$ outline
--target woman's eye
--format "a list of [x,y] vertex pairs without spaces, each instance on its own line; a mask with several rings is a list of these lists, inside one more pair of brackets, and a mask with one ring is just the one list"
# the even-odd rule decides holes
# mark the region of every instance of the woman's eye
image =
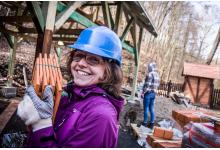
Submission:
[[75,54],[73,57],[73,61],[79,61],[86,56],[82,54]]
[[100,62],[98,58],[94,57],[89,57],[88,60],[90,63],[95,64],[99,64]]

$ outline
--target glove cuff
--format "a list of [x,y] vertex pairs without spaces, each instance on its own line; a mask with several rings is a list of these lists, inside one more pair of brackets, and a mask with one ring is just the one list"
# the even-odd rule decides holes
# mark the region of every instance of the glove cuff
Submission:
[[42,119],[33,124],[32,125],[33,132],[37,131],[38,130],[52,126],[52,119],[50,118],[46,118],[48,119]]

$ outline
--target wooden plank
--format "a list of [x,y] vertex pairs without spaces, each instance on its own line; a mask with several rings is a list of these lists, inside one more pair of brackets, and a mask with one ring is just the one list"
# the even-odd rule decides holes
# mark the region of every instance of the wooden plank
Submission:
[[12,86],[13,77],[14,71],[14,67],[16,56],[17,42],[17,37],[12,36],[11,39],[13,42],[13,48],[10,48],[9,60],[8,71],[7,77],[9,78],[7,82],[7,86]]
[[32,14],[34,15],[33,20],[37,29],[38,33],[41,33],[39,32],[43,33],[45,25],[45,22],[43,14],[39,5],[39,2],[35,1],[29,1],[28,3],[27,1],[27,6]]
[[[86,27],[97,26],[97,25],[85,17],[78,13],[79,12],[74,11],[70,17],[72,19],[77,22]],[[58,2],[57,10],[60,12],[64,11],[65,10],[67,6],[61,2]]]
[[44,36],[43,44],[42,51],[43,54],[50,54],[50,50],[52,42],[52,37],[53,33],[52,30],[49,30],[45,29]]
[[[90,2],[87,3],[82,5],[82,8],[89,6],[101,6],[101,3],[88,3]],[[114,6],[118,4],[120,2],[111,2],[109,1],[108,5]]]
[[[77,22],[86,27],[96,26],[98,25],[94,23],[87,18],[79,14],[79,13],[75,11],[75,13],[74,11],[70,17],[72,19]],[[122,45],[124,49],[131,53],[135,52],[134,51],[134,48],[127,44],[128,43],[122,42]],[[58,2],[57,10],[60,12],[64,10],[66,8],[65,4],[64,4],[60,2]]]
[[128,31],[129,31],[131,27],[133,22],[134,22],[134,18],[132,17],[127,24],[127,25],[124,31],[123,32],[121,37],[120,38],[122,42],[124,42],[126,35],[127,37]]
[[67,41],[74,42],[78,39],[74,37],[53,37],[53,39],[52,37],[53,41],[66,41],[69,42]]
[[59,14],[58,15],[56,18],[55,26],[55,30],[57,30],[64,24],[74,11],[84,3],[86,2],[82,2],[76,1],[78,2],[70,2],[70,4],[64,9],[66,10],[64,10]]
[[199,102],[199,93],[200,89],[199,91],[200,83],[200,78],[198,78],[197,82],[196,95],[195,102]]
[[118,32],[118,27],[119,27],[122,14],[122,4],[120,1],[117,6],[116,15],[114,27],[114,30],[117,34]]
[[142,137],[140,135],[140,131],[138,127],[137,128],[137,124],[135,124],[131,123],[131,128],[133,132],[135,137],[138,138]]
[[106,1],[101,1],[102,6],[103,16],[105,24],[108,28],[112,29],[112,25],[111,24],[109,11],[108,2]]
[[13,99],[7,107],[0,115],[0,134],[1,134],[7,124],[16,110],[19,103],[19,102],[20,101],[16,100]]
[[10,35],[8,34],[13,33],[15,32],[10,32],[10,31],[5,29],[2,23],[0,21],[0,30],[3,34],[7,41],[11,49],[12,47],[13,49],[14,43],[12,40]]
[[[139,70],[139,66],[140,62],[139,64],[140,58],[139,60],[140,56],[138,54],[139,50],[140,52],[142,38],[143,28],[140,28],[138,43],[134,44],[136,45],[136,48],[134,52],[135,56],[135,73],[133,81],[133,90],[131,96],[132,99],[134,99],[137,86],[135,85],[137,85],[138,75]],[[135,37],[137,36],[135,35],[134,35]],[[135,30],[134,32],[136,32]]]
[[0,16],[0,20],[3,22],[8,23],[14,22],[19,23],[28,22],[32,22],[32,20],[31,16]]
[[53,33],[54,28],[56,13],[57,1],[50,1],[48,7],[47,16],[46,20],[46,24],[45,27],[46,25],[46,30],[51,30]]
[[45,23],[46,21],[48,11],[49,1],[43,1],[42,6],[42,12],[44,19]]

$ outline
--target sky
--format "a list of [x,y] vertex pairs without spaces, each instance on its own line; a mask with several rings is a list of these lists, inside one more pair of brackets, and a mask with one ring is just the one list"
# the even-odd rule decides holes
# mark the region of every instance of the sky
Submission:
[[[206,37],[206,42],[209,43],[209,47],[207,47],[207,51],[205,51],[204,55],[207,56],[207,55],[210,51],[215,40],[217,33],[218,30],[220,25],[220,1],[194,1],[190,2],[193,4],[195,10],[199,15],[204,17],[206,19],[204,20],[206,24],[212,25],[212,29],[209,34],[208,37],[207,39]],[[219,46],[217,51],[215,57],[220,54],[220,46]],[[209,8],[207,12],[206,9],[207,6]]]

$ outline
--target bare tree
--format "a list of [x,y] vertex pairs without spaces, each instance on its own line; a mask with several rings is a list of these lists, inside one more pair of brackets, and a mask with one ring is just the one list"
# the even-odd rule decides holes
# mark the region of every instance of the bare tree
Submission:
[[215,54],[217,49],[220,42],[220,26],[216,37],[212,48],[210,53],[209,54],[206,64],[210,65]]

